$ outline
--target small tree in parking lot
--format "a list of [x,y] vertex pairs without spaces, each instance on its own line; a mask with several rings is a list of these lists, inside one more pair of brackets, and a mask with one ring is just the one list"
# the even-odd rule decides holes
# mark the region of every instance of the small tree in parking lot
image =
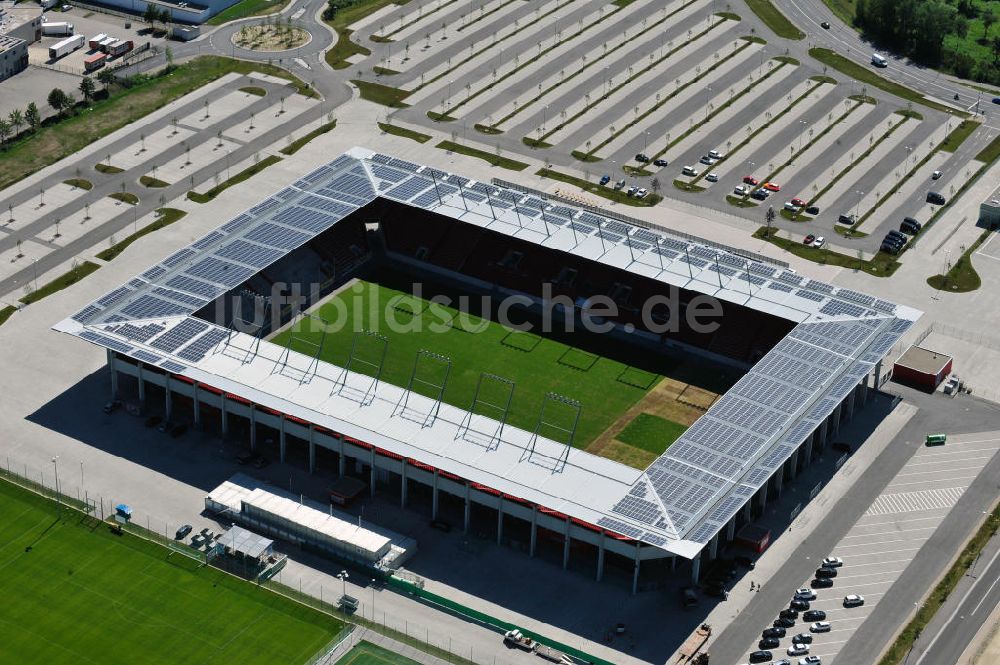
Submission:
[[154,27],[154,23],[159,19],[159,9],[151,3],[147,5],[143,15],[144,22],[148,23],[151,31]]
[[85,76],[81,80],[79,86],[80,93],[83,95],[85,101],[89,102],[93,96],[96,90],[96,86],[93,79]]

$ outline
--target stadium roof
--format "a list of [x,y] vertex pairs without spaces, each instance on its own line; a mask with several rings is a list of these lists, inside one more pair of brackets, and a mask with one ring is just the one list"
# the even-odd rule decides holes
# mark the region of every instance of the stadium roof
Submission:
[[[800,276],[794,272],[659,227],[642,229],[616,216],[549,199],[543,194],[468,179],[356,147],[291,184],[56,325],[55,329],[302,419],[682,556],[694,557],[888,351],[920,315],[918,310]],[[381,382],[370,399],[357,399],[369,391],[370,378],[324,363],[310,371],[310,358],[293,352],[282,362],[284,349],[263,341],[251,362],[245,362],[252,338],[189,315],[343,219],[377,197],[383,197],[709,295],[796,322],[796,327],[643,472],[544,438],[531,445],[532,433],[506,426],[500,445],[486,445],[496,423],[476,414],[473,428],[461,428],[467,412],[443,403],[431,425],[396,410],[404,389]],[[435,405],[430,399],[412,394],[407,410],[429,414]]]

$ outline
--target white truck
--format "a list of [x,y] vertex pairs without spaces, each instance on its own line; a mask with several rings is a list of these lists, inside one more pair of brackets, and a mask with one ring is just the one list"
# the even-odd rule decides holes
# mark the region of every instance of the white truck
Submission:
[[42,30],[42,35],[47,36],[69,36],[74,34],[74,28],[73,24],[66,22],[43,22],[41,26]]
[[49,48],[49,56],[50,60],[54,60],[83,47],[85,43],[85,39],[84,35],[75,35],[58,42]]
[[878,54],[873,54],[871,60],[871,64],[879,68],[884,68],[888,66],[888,61],[882,56]]
[[534,640],[526,636],[518,629],[514,628],[504,633],[504,642],[518,648],[528,651],[533,651],[538,647],[538,643]]

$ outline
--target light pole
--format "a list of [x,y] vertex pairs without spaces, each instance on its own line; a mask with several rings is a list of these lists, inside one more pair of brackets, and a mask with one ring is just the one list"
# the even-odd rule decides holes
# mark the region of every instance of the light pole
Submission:
[[860,203],[863,198],[865,194],[863,191],[857,190],[856,189],[856,193],[860,195],[860,196],[856,205],[855,222],[857,221],[860,207]]
[[57,464],[58,456],[54,456],[51,460],[53,464],[54,469],[55,481],[55,488],[56,494],[57,504],[61,509],[61,503],[59,490],[58,471],[58,466]]
[[32,263],[34,279],[33,290],[37,290],[37,259],[32,258]]
[[82,460],[80,462],[80,470],[81,480],[80,478],[81,489],[82,489],[84,482],[84,464]]
[[346,596],[346,581],[349,577],[347,570],[343,570],[336,576],[341,579],[343,584],[343,595]]

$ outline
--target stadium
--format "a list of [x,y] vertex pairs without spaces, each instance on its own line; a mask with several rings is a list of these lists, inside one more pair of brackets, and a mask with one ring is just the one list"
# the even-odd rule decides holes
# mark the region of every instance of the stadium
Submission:
[[[682,562],[697,581],[702,561],[712,559],[818,452],[885,378],[883,359],[920,311],[800,276],[780,262],[500,181],[480,182],[356,147],[286,187],[57,324],[54,328],[107,349],[113,395],[163,400],[167,418],[185,418],[284,462],[356,480],[435,520],[448,520],[569,567],[571,557],[591,564],[599,581],[610,568],[630,578],[632,589],[672,573]],[[710,326],[697,319],[706,310],[714,312]]]

